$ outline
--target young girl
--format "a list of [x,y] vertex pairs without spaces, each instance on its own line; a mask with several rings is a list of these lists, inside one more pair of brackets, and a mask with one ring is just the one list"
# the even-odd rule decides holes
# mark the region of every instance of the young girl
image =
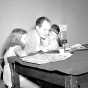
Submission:
[[[9,87],[7,88],[11,88],[12,86],[11,74],[11,70],[7,59],[8,59],[8,57],[14,56],[18,55],[18,56],[22,57],[27,55],[27,53],[24,49],[25,45],[25,40],[24,39],[26,36],[27,32],[25,30],[18,28],[16,29],[15,29],[12,31],[5,44],[6,44],[4,47],[2,54],[4,58],[4,60],[5,66],[4,64],[3,78],[4,83]],[[23,88],[27,88],[31,86],[31,88],[36,88],[34,84],[34,83],[31,82],[22,76],[21,75],[19,76],[20,82],[20,86]]]
[[6,85],[10,88],[12,87],[11,73],[11,71],[7,58],[12,56],[16,56],[16,53],[14,53],[18,50],[16,49],[22,50],[20,49],[24,47],[24,45],[21,41],[22,36],[24,36],[27,32],[25,30],[21,29],[14,29],[11,33],[9,37],[8,35],[8,37],[3,48],[2,55],[4,59],[4,65],[3,76],[3,80]]

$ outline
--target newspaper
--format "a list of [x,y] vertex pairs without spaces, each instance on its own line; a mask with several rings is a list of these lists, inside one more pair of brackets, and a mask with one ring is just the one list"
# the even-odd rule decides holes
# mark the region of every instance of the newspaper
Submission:
[[32,56],[28,56],[23,58],[19,58],[23,61],[33,63],[39,64],[43,64],[51,62],[62,61],[60,60],[65,60],[72,56],[72,54],[70,53],[39,53]]

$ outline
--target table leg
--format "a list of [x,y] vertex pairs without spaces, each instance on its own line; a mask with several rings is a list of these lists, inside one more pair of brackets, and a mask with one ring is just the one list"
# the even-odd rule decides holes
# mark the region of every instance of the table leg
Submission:
[[11,74],[12,78],[11,76],[12,80],[12,88],[20,88],[20,84],[19,77],[18,73],[16,73],[15,69],[14,65],[15,67],[15,64],[9,63],[11,71]]
[[65,88],[78,88],[78,84],[77,77],[72,75],[68,76],[65,76]]

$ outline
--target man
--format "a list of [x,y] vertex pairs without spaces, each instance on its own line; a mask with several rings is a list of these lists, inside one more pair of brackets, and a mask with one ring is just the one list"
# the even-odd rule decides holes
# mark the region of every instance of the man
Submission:
[[28,36],[23,39],[26,41],[26,47],[25,48],[26,52],[31,53],[32,52],[36,52],[42,50],[42,51],[45,50],[41,48],[42,44],[41,45],[41,40],[43,40],[48,36],[51,25],[51,21],[46,17],[40,17],[36,20],[35,29],[31,29],[28,34]]
[[[29,30],[28,35],[27,33],[25,37],[24,35],[21,39],[21,41],[25,44],[24,51],[27,53],[23,56],[30,55],[32,56],[38,53],[41,49],[41,39],[44,39],[48,36],[51,25],[51,21],[46,17],[40,17],[36,20],[35,29],[30,29],[30,32]],[[20,86],[24,88],[27,88],[26,84],[27,85],[29,86],[27,87],[34,88],[39,88],[39,86],[27,79],[20,75]],[[32,59],[30,56],[28,59],[32,60]],[[42,50],[43,52],[43,49]],[[35,61],[36,63],[36,60]]]

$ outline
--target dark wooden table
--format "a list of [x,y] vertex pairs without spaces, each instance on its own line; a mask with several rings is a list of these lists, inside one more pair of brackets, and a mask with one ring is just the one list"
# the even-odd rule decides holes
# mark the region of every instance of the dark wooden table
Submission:
[[[88,72],[88,50],[86,49],[84,50],[76,50],[73,55],[69,58],[65,60],[61,61],[53,62],[40,65],[36,64],[33,64],[28,62],[22,61],[23,60],[16,58],[12,60],[14,61],[10,61],[13,59],[9,58],[10,63],[15,62],[15,69],[18,74],[20,74],[24,75],[28,77],[33,77],[37,79],[43,80],[57,85],[65,86],[66,85],[64,84],[69,85],[71,86],[69,88],[78,88],[78,86],[76,87],[72,86],[77,84],[75,84],[78,79],[79,81],[79,77],[82,77],[82,74],[84,74]],[[73,84],[70,83],[72,82]],[[65,87],[67,88],[69,87]],[[74,81],[71,81],[72,80]]]

